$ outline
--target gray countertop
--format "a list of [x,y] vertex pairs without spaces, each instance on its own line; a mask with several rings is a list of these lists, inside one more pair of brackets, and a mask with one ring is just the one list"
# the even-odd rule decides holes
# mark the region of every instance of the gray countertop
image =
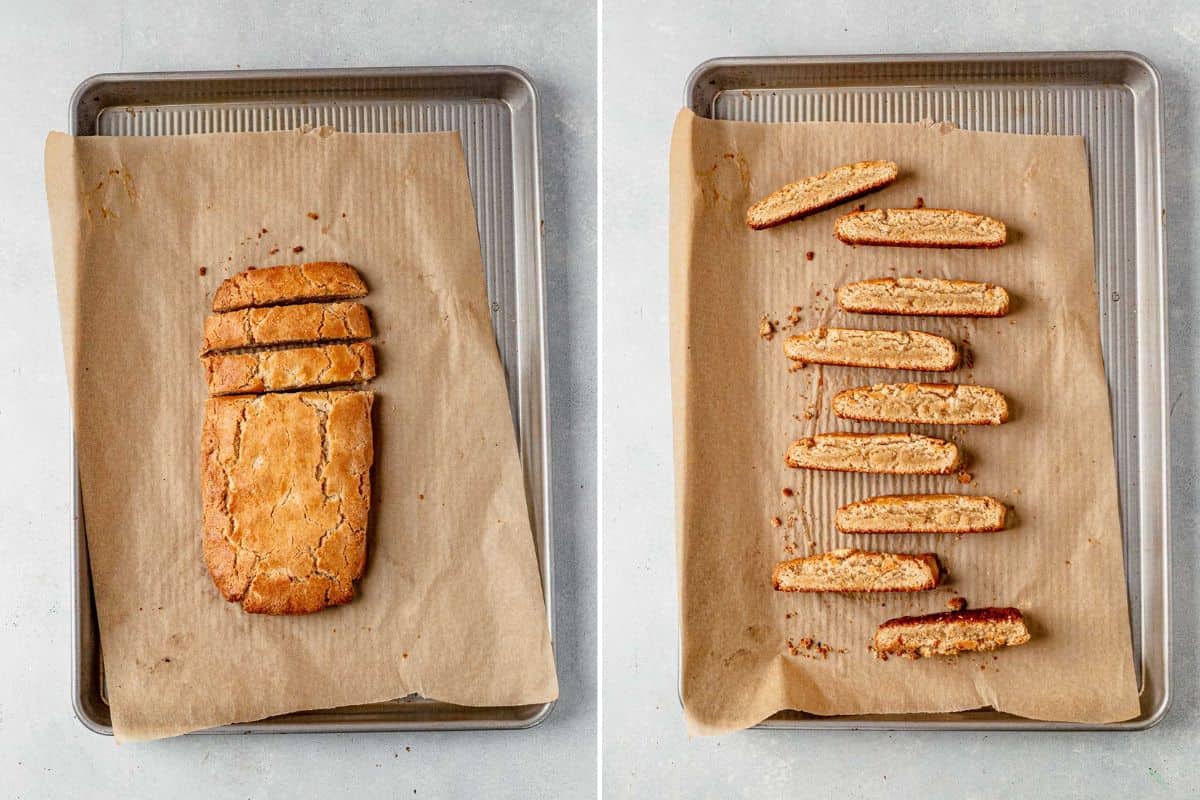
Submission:
[[[0,336],[0,434],[7,457],[0,462],[0,517],[6,551],[1,568],[8,603],[0,636],[0,792],[4,797],[151,797],[405,796],[586,797],[595,792],[595,316],[595,11],[583,5],[572,11],[551,0],[523,0],[516,8],[502,2],[389,3],[370,0],[330,3],[130,2],[111,3],[0,3],[0,62],[9,78],[0,88],[8,118],[1,132],[0,256],[7,294]],[[557,658],[563,698],[543,726],[524,732],[393,735],[196,736],[125,747],[90,732],[74,719],[70,705],[70,529],[68,407],[42,175],[42,146],[47,131],[66,128],[67,102],[74,87],[92,73],[117,71],[329,67],[499,63],[524,68],[537,84],[542,117],[557,573]]]
[[[1193,2],[1149,3],[1149,8],[1080,2],[928,2],[862,4],[820,0],[799,4],[712,0],[641,3],[605,0],[602,54],[602,171],[604,264],[602,270],[602,579],[603,771],[606,797],[729,797],[740,796],[873,797],[910,795],[958,797],[1195,797],[1200,791],[1197,659],[1196,517],[1197,407],[1195,306],[1200,285],[1194,268],[1197,160],[1197,89],[1200,6]],[[1170,300],[1174,563],[1174,702],[1162,724],[1142,733],[1031,734],[1027,733],[746,732],[709,739],[686,738],[676,688],[677,611],[667,330],[667,154],[673,117],[681,104],[685,79],[696,64],[716,56],[1060,50],[1130,49],[1143,53],[1162,71],[1166,109],[1167,254]]]

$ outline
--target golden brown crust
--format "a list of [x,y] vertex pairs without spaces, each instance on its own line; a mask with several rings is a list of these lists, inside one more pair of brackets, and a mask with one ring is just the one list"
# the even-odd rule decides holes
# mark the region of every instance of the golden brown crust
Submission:
[[370,318],[365,306],[356,302],[338,302],[291,305],[246,309],[210,315],[205,319],[203,353],[217,352],[256,346],[359,340],[369,338],[371,334]]
[[941,439],[908,433],[880,433],[872,434],[835,432],[819,434],[797,440],[791,444],[785,456],[785,463],[792,468],[864,473],[937,475],[951,473],[960,465],[960,454],[956,445]]
[[850,388],[836,394],[831,402],[832,411],[840,418],[864,421],[909,424],[998,425],[1009,420],[1009,406],[1003,394],[993,388],[969,384],[897,383]]
[[215,396],[310,388],[362,382],[372,379],[376,373],[373,346],[366,342],[349,343],[235,354],[221,353],[202,357],[209,394]]
[[863,161],[836,167],[828,171],[787,184],[754,204],[747,211],[746,222],[749,227],[759,230],[768,228],[809,215],[891,184],[898,177],[898,166],[892,161]]
[[1003,317],[1010,311],[1010,297],[1005,289],[990,283],[934,278],[910,277],[887,277],[854,282],[840,287],[835,291],[839,306],[844,310],[853,313],[940,317]]
[[840,507],[835,516],[835,526],[842,533],[864,534],[869,533],[974,533],[999,531],[1005,528],[1008,507],[992,497],[948,494],[877,496]]
[[874,552],[852,549],[840,549],[833,551],[781,562],[773,569],[772,580],[775,591],[846,593],[907,592],[932,590],[939,585],[942,575],[941,566],[935,553],[906,554]]
[[341,390],[212,398],[206,401],[202,445],[202,472],[205,562],[215,585],[227,600],[240,601],[245,612],[300,615],[350,601],[365,566],[367,519],[370,503],[370,471],[373,459],[370,392]]
[[257,306],[266,306],[318,300],[325,301],[351,299],[366,296],[367,289],[359,273],[349,264],[337,262],[313,262],[299,265],[289,265],[247,270],[224,280],[215,294],[212,306],[213,312],[224,312]]
[[820,327],[788,337],[784,344],[784,351],[788,358],[797,362],[827,365],[945,372],[957,369],[961,355],[954,343],[943,337],[919,331],[889,331],[848,329]]
[[1031,636],[1020,611],[1014,607],[972,609],[896,618],[884,622],[875,633],[873,649],[880,656],[896,655],[911,659],[969,652],[985,652],[1008,646],[1022,645],[1030,641]]
[[1001,221],[971,212],[955,209],[923,208],[903,209],[876,209],[852,212],[841,217],[835,223],[835,235],[840,241],[849,244],[907,247],[962,248],[996,248],[1005,244],[1007,235],[1006,226]]

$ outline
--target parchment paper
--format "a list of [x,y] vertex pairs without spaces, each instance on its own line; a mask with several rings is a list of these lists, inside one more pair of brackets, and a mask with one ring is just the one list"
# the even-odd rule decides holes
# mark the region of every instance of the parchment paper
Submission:
[[[1088,172],[1083,138],[966,133],[947,126],[737,123],[702,119],[685,110],[677,118],[671,150],[672,342],[684,704],[690,732],[711,734],[747,727],[784,708],[824,715],[955,711],[987,706],[1034,719],[1094,722],[1124,720],[1138,713],[1124,576],[1109,403],[1100,348]],[[796,332],[819,325],[924,330],[951,337],[972,353],[973,363],[947,375],[811,366],[791,373],[782,349],[793,305]],[[834,430],[908,430],[953,439],[971,460],[962,477],[871,477],[791,470],[782,463],[787,444],[799,437]],[[1010,399],[1013,420],[997,428],[879,425],[837,420],[828,406],[836,391],[854,386],[905,380],[974,382],[997,387]],[[912,595],[799,595],[773,592],[770,575],[775,562],[839,547],[937,553],[950,574],[946,588]],[[990,653],[918,661],[874,659],[868,648],[877,625],[894,616],[945,611],[948,598],[961,594],[972,606],[1013,605],[1023,609],[1034,638],[1028,645]],[[996,534],[851,536],[835,532],[832,516],[839,505],[883,493],[960,492],[998,496],[1014,510],[1011,529]],[[832,236],[833,220],[862,202],[869,207],[913,207],[920,197],[930,207],[964,208],[1000,218],[1009,225],[1009,245],[991,252],[845,246]],[[834,288],[851,280],[900,274],[998,282],[1013,294],[1013,312],[1006,318],[976,321],[848,314],[837,309]],[[894,159],[901,167],[901,179],[881,192],[767,231],[754,232],[743,224],[747,206],[781,185],[839,164],[868,159]],[[770,342],[757,335],[764,313],[783,328]]]
[[[113,724],[118,739],[148,739],[291,711],[384,701],[413,693],[469,706],[539,704],[557,697],[557,685],[513,424],[489,315],[476,227],[459,133],[409,135],[339,134],[324,131],[132,138],[49,136],[46,173],[66,357],[71,387],[90,558]],[[251,616],[221,598],[202,563],[199,446],[205,385],[199,355],[204,318],[220,280],[244,268],[316,260],[348,261],[367,281],[378,363],[372,505],[366,573],[353,603],[305,617]]]

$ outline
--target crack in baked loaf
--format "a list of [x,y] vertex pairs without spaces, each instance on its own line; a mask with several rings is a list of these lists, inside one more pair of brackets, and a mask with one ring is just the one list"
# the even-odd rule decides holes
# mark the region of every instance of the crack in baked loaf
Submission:
[[837,393],[832,400],[832,409],[837,417],[865,421],[902,423],[909,424],[998,425],[1009,420],[1009,410],[1006,397],[994,388],[965,384],[897,383],[851,388]]
[[824,553],[781,562],[773,570],[773,586],[778,591],[801,592],[907,592],[931,590],[938,586],[943,575],[936,554],[928,553],[915,555],[865,551],[853,549],[839,549]]
[[376,373],[373,346],[366,342],[239,353],[220,353],[202,357],[210,396],[300,389],[360,382],[374,378]]
[[365,306],[356,302],[318,303],[251,308],[210,315],[205,319],[203,354],[256,346],[361,340],[372,336],[369,315]]
[[334,262],[313,262],[299,265],[288,265],[243,271],[224,280],[215,293],[212,308],[213,312],[226,312],[254,306],[268,306],[318,300],[328,301],[358,298],[367,295],[367,289],[359,273],[349,264]]
[[959,352],[954,343],[943,337],[919,331],[894,331],[849,329],[820,327],[788,337],[783,346],[788,358],[798,362],[830,365],[930,371],[951,371],[959,365]]
[[884,433],[870,434],[848,433],[825,433],[800,439],[790,445],[784,459],[788,466],[795,468],[870,473],[903,474],[949,474],[957,468],[960,461],[956,444],[932,437],[906,433]]
[[968,652],[991,651],[1001,647],[1022,645],[1030,641],[1031,636],[1020,611],[1014,607],[973,609],[891,619],[879,626],[874,637],[874,651],[880,655],[897,655],[911,659]]
[[998,220],[963,210],[930,208],[911,208],[907,209],[876,209],[852,212],[841,217],[835,223],[835,236],[846,244],[949,248],[995,248],[1005,244],[1007,235],[1005,224]]
[[202,444],[202,468],[205,563],[216,586],[227,600],[240,602],[247,613],[302,614],[350,601],[365,565],[367,521],[370,503],[369,475],[373,459],[371,420],[372,392],[337,390],[281,394],[217,397],[206,400]]
[[1000,531],[1006,526],[1007,506],[992,497],[945,494],[879,496],[848,504],[838,509],[835,516],[835,526],[843,533],[966,533]]
[[764,229],[793,220],[889,185],[898,178],[898,166],[892,161],[863,161],[836,167],[828,171],[787,184],[754,204],[747,211],[746,224],[753,229]]
[[1011,299],[1005,289],[989,283],[935,278],[909,277],[886,277],[851,283],[838,288],[836,294],[839,306],[845,311],[857,313],[921,316],[942,316],[999,317],[1008,314]]

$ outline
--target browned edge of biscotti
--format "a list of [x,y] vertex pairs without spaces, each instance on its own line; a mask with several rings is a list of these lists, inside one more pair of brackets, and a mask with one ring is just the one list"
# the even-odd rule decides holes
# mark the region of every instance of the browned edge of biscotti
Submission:
[[934,613],[923,615],[906,616],[889,619],[880,625],[880,629],[904,627],[919,624],[960,623],[1025,622],[1021,610],[1014,607],[987,607]]
[[[897,175],[873,182],[859,189],[834,198],[827,202],[816,206],[811,206],[774,221],[759,223],[751,221],[750,212],[753,208],[787,186],[800,181],[793,181],[780,187],[754,203],[746,211],[746,225],[755,230],[764,230],[804,218],[865,195],[879,190],[894,183],[899,178],[899,172],[897,168]],[[834,167],[829,170],[802,179],[817,177],[838,168]],[[839,166],[853,166],[869,162],[861,161]]]
[[[258,268],[251,267],[223,280],[215,292],[211,307],[213,312],[227,312],[248,308],[318,302],[331,302],[361,298],[367,295],[368,290],[358,270],[347,262],[317,261]],[[305,270],[325,270],[336,274],[342,286],[340,291],[320,290],[307,294],[282,295],[269,299],[244,298],[245,284],[257,281],[269,282],[272,277],[289,272],[303,274]]]

